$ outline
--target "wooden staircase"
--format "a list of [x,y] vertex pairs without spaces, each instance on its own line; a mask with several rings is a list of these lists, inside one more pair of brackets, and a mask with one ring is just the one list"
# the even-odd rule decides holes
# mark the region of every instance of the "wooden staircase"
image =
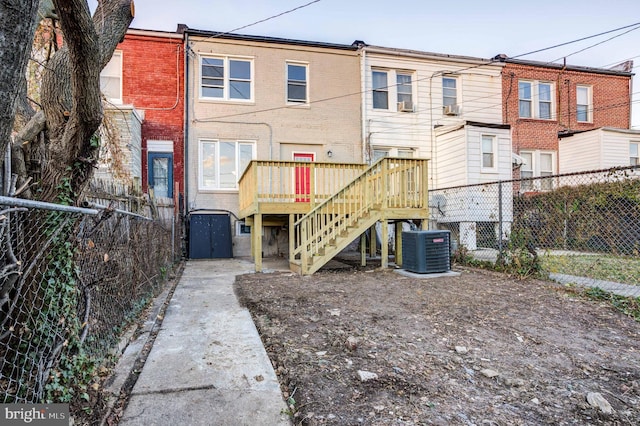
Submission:
[[426,218],[428,214],[426,160],[390,158],[382,158],[333,195],[294,222],[289,238],[294,238],[293,250],[290,254],[290,269],[305,275],[312,274],[322,267],[368,229],[381,220],[396,219]]

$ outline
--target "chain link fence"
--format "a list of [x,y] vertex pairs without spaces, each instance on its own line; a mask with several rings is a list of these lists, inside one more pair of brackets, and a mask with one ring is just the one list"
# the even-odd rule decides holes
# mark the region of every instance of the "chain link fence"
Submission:
[[433,190],[429,194],[431,229],[449,229],[452,233],[453,251],[462,256],[480,262],[509,262],[517,268],[526,266],[525,258],[537,261],[542,273],[559,283],[598,288],[623,296],[640,297],[640,167],[630,167],[498,182]]
[[88,397],[83,392],[95,373],[95,365],[111,356],[123,329],[135,319],[153,296],[159,293],[180,252],[175,246],[175,228],[170,220],[151,220],[139,214],[132,214],[112,207],[83,209],[2,198],[0,206],[0,401],[37,403],[49,400],[72,402],[74,398]]

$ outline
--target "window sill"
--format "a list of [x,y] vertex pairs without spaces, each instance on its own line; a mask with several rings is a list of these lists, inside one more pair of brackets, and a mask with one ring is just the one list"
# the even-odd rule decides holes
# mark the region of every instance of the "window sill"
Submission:
[[306,102],[302,103],[303,102],[286,102],[286,106],[292,108],[310,109],[311,106],[310,103]]
[[251,106],[256,104],[254,100],[232,100],[213,98],[198,98],[198,101],[204,103],[209,103],[233,105],[247,105]]
[[198,188],[198,192],[201,193],[213,194],[217,193],[224,194],[235,194],[239,193],[239,189],[235,188],[236,189],[224,189],[204,188]]
[[519,122],[520,121],[529,122],[537,122],[552,123],[556,123],[559,122],[555,119],[546,119],[538,118],[522,117],[518,117]]

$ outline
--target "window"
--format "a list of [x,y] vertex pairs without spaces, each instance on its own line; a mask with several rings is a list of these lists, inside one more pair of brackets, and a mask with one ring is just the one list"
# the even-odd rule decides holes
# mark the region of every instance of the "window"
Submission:
[[244,220],[240,220],[235,222],[236,224],[236,235],[239,236],[246,235],[250,235],[251,233],[251,226],[246,224]]
[[591,88],[588,86],[577,86],[576,93],[576,118],[578,122],[591,122]]
[[373,155],[372,162],[375,162],[382,158],[388,157],[390,153],[391,152],[387,149],[374,149],[373,151]]
[[[533,152],[520,152],[520,156],[524,159],[524,161],[520,169],[520,176],[522,179],[529,178],[533,177]],[[533,191],[533,180],[527,180],[521,182],[521,191]]]
[[412,76],[409,74],[397,74],[397,103],[404,103],[406,109],[412,109]]
[[118,51],[115,51],[111,59],[100,74],[100,89],[109,102],[117,104],[122,104],[122,52]]
[[443,90],[443,107],[452,106],[457,105],[457,81],[455,78],[447,77],[442,78]]
[[239,178],[249,163],[254,158],[255,148],[255,143],[247,141],[228,141],[207,140],[200,141],[199,164],[199,189],[212,190],[216,189],[231,190],[237,189],[237,183]]
[[224,57],[201,57],[201,98],[241,101],[248,101],[252,100],[253,85],[252,76],[252,60]]
[[492,135],[482,135],[481,141],[482,157],[482,167],[483,171],[492,171],[497,168],[496,159],[497,148],[496,143],[496,137]]
[[[521,151],[519,155],[525,160],[520,170],[520,178],[541,178],[553,176],[555,173],[555,152],[543,151]],[[521,182],[521,191],[544,191],[553,189],[553,181],[552,177],[547,179],[534,179]]]
[[549,120],[553,119],[553,83],[534,81],[519,81],[519,117],[524,118],[532,118],[545,120]]
[[308,66],[305,64],[287,63],[287,102],[296,103],[308,103]]
[[639,150],[640,142],[634,142],[630,143],[630,165],[635,166],[640,165],[639,156]]
[[388,91],[387,72],[381,71],[372,71],[373,95],[373,109],[388,109]]

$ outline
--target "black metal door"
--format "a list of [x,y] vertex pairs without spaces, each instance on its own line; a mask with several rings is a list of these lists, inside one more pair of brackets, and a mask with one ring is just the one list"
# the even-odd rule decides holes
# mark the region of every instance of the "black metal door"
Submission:
[[223,214],[191,214],[189,224],[189,258],[194,259],[221,258],[232,258],[231,224],[229,215]]

